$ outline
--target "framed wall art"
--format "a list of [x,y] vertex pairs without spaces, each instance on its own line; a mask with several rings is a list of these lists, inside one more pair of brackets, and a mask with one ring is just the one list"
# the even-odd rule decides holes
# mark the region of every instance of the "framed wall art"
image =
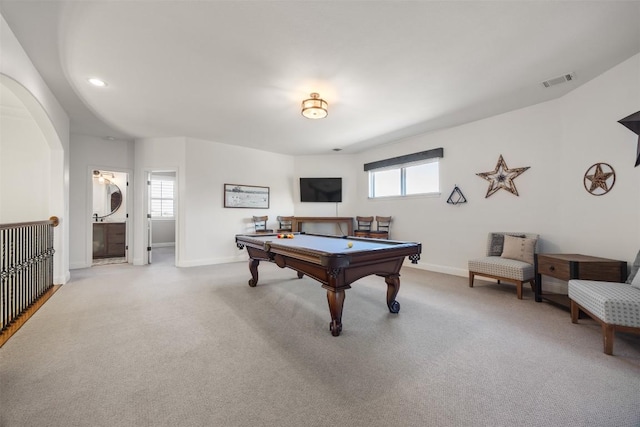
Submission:
[[224,184],[224,208],[252,208],[269,209],[269,187],[233,184]]

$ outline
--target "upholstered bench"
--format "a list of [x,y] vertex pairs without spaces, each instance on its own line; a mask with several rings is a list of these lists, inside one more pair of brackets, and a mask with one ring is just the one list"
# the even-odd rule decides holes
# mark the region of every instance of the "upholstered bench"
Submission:
[[538,235],[531,233],[517,233],[493,232],[488,234],[486,256],[468,261],[469,279],[469,287],[473,287],[475,275],[496,279],[499,283],[503,281],[516,284],[517,298],[522,300],[523,294],[523,283],[530,283],[533,290],[535,283],[534,256]]
[[640,333],[640,283],[634,284],[640,280],[635,280],[631,283],[619,283],[573,279],[568,282],[568,293],[570,300],[571,319],[572,323],[578,323],[579,312],[582,311],[596,321],[601,324],[604,349],[605,354],[612,355],[615,331],[636,333]]

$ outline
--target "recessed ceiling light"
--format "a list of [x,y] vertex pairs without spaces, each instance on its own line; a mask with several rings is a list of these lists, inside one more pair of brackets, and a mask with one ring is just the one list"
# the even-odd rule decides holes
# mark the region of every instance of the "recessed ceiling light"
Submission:
[[100,87],[106,87],[107,85],[108,84],[104,81],[98,78],[89,78],[88,81],[95,86]]

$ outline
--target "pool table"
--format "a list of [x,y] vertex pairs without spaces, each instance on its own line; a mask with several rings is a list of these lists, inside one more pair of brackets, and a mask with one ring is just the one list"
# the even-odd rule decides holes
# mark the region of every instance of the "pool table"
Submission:
[[287,267],[296,271],[301,279],[305,274],[321,283],[326,290],[331,319],[330,330],[333,336],[339,336],[342,330],[341,320],[346,289],[351,288],[350,284],[363,277],[374,274],[385,278],[387,286],[387,306],[391,313],[399,313],[400,305],[396,300],[400,285],[399,272],[406,256],[414,263],[420,259],[421,247],[420,243],[378,239],[361,238],[300,233],[293,233],[291,238],[278,238],[278,234],[250,234],[236,235],[236,245],[241,250],[246,247],[249,255],[249,268],[251,275],[249,286],[255,287],[258,282],[258,266],[261,260],[272,262],[282,268]]

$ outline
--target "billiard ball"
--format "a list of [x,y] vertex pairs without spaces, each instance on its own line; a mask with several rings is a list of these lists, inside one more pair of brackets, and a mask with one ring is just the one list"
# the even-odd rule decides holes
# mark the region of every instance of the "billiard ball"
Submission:
[[352,242],[348,242],[347,245],[348,248],[352,248],[353,247],[353,243]]

